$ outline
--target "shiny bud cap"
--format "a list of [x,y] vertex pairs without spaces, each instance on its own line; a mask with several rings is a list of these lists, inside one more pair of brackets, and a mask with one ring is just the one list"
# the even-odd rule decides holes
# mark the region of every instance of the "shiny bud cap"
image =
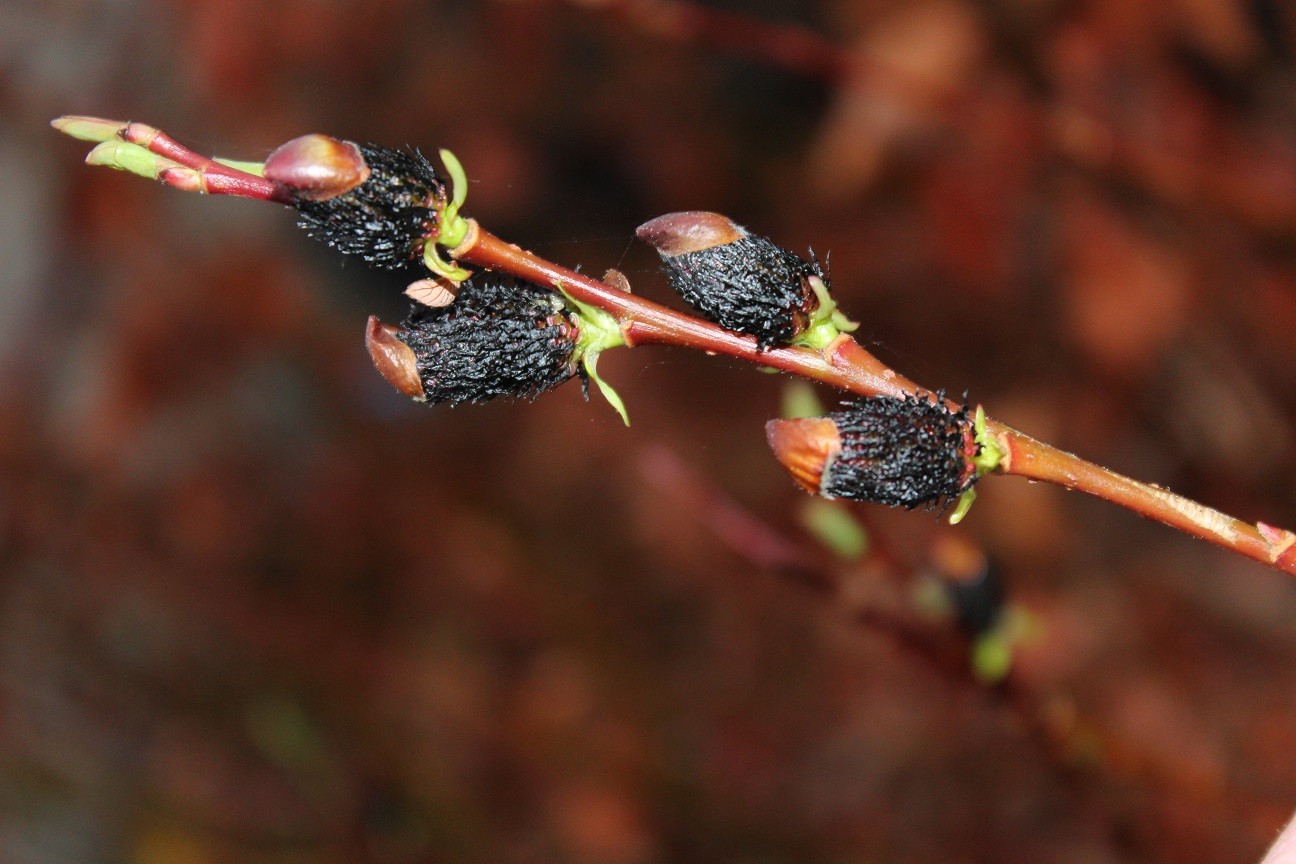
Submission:
[[412,349],[398,338],[399,329],[381,322],[376,316],[370,316],[366,328],[365,339],[366,347],[376,368],[387,382],[404,395],[420,401],[426,397],[419,373],[416,355]]
[[777,460],[782,464],[799,486],[812,494],[821,494],[825,472],[841,451],[841,440],[836,424],[827,417],[770,420],[766,425],[766,438]]
[[297,198],[312,201],[323,201],[347,193],[364,183],[370,177],[370,169],[358,145],[320,134],[310,134],[293,139],[276,149],[265,162],[264,173],[266,178],[291,191]]
[[640,225],[635,232],[638,239],[655,247],[663,257],[668,258],[730,244],[746,236],[747,231],[719,213],[700,211],[687,211],[662,215]]

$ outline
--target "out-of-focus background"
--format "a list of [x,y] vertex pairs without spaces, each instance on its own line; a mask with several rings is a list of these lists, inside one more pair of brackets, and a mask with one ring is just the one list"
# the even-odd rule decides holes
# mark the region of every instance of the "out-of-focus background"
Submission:
[[1254,862],[1296,804],[1296,587],[1289,578],[1084,497],[1014,479],[988,479],[968,520],[954,532],[932,514],[812,506],[767,454],[762,423],[782,410],[786,382],[735,362],[661,349],[612,352],[602,368],[629,403],[633,428],[572,384],[534,403],[427,409],[399,397],[374,373],[361,343],[366,315],[400,319],[403,281],[344,261],[298,235],[285,209],[190,195],[80,163],[86,148],[47,127],[56,114],[85,113],[154,123],[202,151],[253,160],[304,131],[458,153],[474,180],[467,211],[500,235],[593,273],[620,266],[641,294],[668,300],[653,254],[630,241],[636,224],[671,209],[715,209],[793,248],[829,256],[836,294],[876,354],[925,386],[961,393],[1033,435],[1249,519],[1296,526],[1296,13],[1279,0],[905,0],[723,3],[350,0],[19,0],[0,5],[0,854],[5,864],[276,862]]

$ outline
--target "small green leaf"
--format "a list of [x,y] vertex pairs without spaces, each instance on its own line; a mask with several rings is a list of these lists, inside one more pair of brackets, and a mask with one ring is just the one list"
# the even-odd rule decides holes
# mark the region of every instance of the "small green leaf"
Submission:
[[86,164],[123,170],[150,179],[157,179],[164,170],[183,167],[174,161],[157,155],[138,145],[119,140],[107,140],[96,145],[86,157]]
[[962,521],[969,511],[977,496],[975,488],[968,488],[962,494],[948,520],[950,525],[957,525]]
[[468,233],[468,222],[460,214],[460,209],[465,202],[468,190],[468,179],[461,163],[451,151],[443,148],[438,153],[449,175],[451,183],[451,200],[442,209],[436,243],[429,246],[439,244],[451,249],[462,243]]
[[859,326],[858,322],[850,321],[838,308],[823,280],[816,276],[809,276],[807,282],[817,298],[818,304],[805,330],[792,340],[791,344],[816,350],[820,350],[828,346],[844,333],[854,332]]
[[847,509],[834,502],[819,498],[812,498],[807,500],[801,510],[801,523],[822,544],[839,557],[851,561],[858,560],[868,553],[870,543],[868,533]]
[[457,211],[465,202],[468,189],[468,180],[464,168],[453,152],[445,148],[439,149],[439,155],[450,177],[452,185],[452,194],[451,205]]
[[994,684],[1002,681],[1008,674],[1011,669],[1013,657],[1013,640],[1010,634],[1003,632],[1002,628],[994,628],[979,636],[973,645],[972,656],[972,667],[977,679],[986,684]]
[[845,316],[839,309],[833,311],[830,319],[834,326],[840,331],[844,333],[850,333],[856,331],[860,326],[859,322],[852,321]]
[[619,394],[597,374],[597,362],[600,354],[605,350],[626,345],[618,320],[608,312],[581,301],[570,295],[559,281],[553,286],[562,296],[568,309],[577,320],[579,331],[575,354],[581,361],[586,371],[604,397],[622,418],[626,426],[630,425],[626,408]]
[[597,372],[597,362],[600,352],[594,351],[585,354],[582,362],[587,373],[594,382],[605,399],[618,414],[626,426],[630,425],[626,408],[622,399],[612,386],[607,384]]
[[807,381],[796,379],[784,386],[782,402],[781,416],[786,419],[816,417],[824,414],[824,408],[814,388]]
[[128,124],[124,122],[86,116],[68,115],[51,120],[51,125],[62,133],[79,140],[101,142],[115,139]]
[[437,243],[428,242],[424,247],[424,264],[433,273],[457,284],[463,282],[471,276],[471,272],[454,263],[448,262],[441,258],[438,249]]
[[213,159],[218,163],[255,176],[264,176],[264,163],[248,161],[244,161],[222,158],[217,158]]

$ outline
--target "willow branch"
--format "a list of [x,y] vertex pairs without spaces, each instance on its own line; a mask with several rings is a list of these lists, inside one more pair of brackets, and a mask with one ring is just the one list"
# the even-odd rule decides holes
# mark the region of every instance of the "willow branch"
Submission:
[[[547,286],[616,318],[626,345],[672,345],[728,356],[796,375],[859,395],[899,397],[920,392],[918,385],[886,366],[845,333],[820,350],[798,347],[760,348],[755,340],[634,295],[621,286],[600,282],[500,239],[471,220],[463,220],[465,232],[448,254],[459,262],[508,273],[532,283]],[[1249,524],[1151,484],[1138,482],[1034,439],[992,419],[986,429],[1005,455],[995,470],[1088,493],[1252,559],[1296,576],[1296,534],[1261,522]],[[185,191],[232,195],[289,204],[294,196],[282,185],[255,172],[258,166],[212,159],[190,150],[151,126],[85,117],[63,117],[52,124],[61,131],[80,139],[99,142],[86,161],[131,171]]]
[[860,394],[900,396],[917,391],[917,385],[884,365],[847,336],[822,351],[790,347],[759,350],[753,338],[739,335],[698,318],[661,305],[542,258],[477,227],[462,245],[450,251],[451,256],[462,262],[509,273],[530,282],[561,289],[574,298],[608,312],[619,320],[628,346],[653,344],[678,346],[737,358]]
[[[451,255],[462,262],[509,273],[531,282],[562,289],[574,298],[611,313],[619,320],[628,345],[671,345],[720,354],[790,373],[863,396],[916,394],[921,388],[888,367],[846,334],[822,351],[793,347],[759,350],[753,338],[741,336],[684,313],[678,312],[544,259],[478,228]],[[1090,494],[1254,560],[1296,576],[1296,534],[1262,523],[1250,524],[1148,483],[1139,482],[1039,441],[998,421],[988,420],[988,429],[1006,453],[998,472],[1043,481]]]

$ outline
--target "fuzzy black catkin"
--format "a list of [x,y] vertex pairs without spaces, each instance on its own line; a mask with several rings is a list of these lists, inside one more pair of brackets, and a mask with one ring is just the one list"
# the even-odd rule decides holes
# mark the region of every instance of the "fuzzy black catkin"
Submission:
[[360,145],[360,150],[370,170],[368,180],[350,192],[321,201],[298,199],[294,203],[299,215],[298,225],[310,236],[345,254],[360,257],[373,266],[390,270],[401,270],[421,262],[425,240],[437,228],[438,214],[436,204],[445,199],[445,183],[428,160],[416,151],[412,153],[369,145]]
[[428,403],[481,403],[500,396],[532,398],[558,386],[578,373],[574,357],[577,328],[558,295],[540,287],[482,272],[462,284],[454,302],[438,309],[415,303],[398,337],[413,350]]
[[710,321],[729,330],[753,336],[762,349],[786,344],[805,329],[816,302],[806,279],[812,275],[828,281],[817,262],[809,262],[758,235],[747,233],[731,243],[663,258],[664,270],[673,289],[690,305]]
[[967,405],[955,412],[945,405],[942,393],[897,398],[882,396],[858,399],[843,410],[828,415],[836,425],[841,442],[841,451],[824,471],[820,492],[824,495],[910,508],[919,506],[944,507],[974,484],[977,474],[969,468],[967,449],[971,426]]

